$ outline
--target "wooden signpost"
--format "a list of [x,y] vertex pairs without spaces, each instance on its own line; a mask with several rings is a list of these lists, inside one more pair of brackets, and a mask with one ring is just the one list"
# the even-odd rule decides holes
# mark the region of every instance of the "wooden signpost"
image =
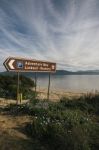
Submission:
[[37,79],[37,75],[36,73],[39,72],[48,72],[49,74],[49,79],[48,88],[47,99],[49,100],[50,83],[50,73],[55,73],[56,71],[56,63],[44,61],[30,59],[20,58],[14,57],[10,57],[6,59],[4,63],[3,63],[7,71],[13,72],[17,72],[18,76],[18,80],[17,91],[17,102],[18,104],[19,96],[19,73],[22,72],[35,72],[35,93],[36,93]]
[[16,72],[55,72],[56,70],[56,63],[49,62],[36,60],[20,58],[12,57],[10,57],[6,59],[4,63],[5,68],[9,71]]

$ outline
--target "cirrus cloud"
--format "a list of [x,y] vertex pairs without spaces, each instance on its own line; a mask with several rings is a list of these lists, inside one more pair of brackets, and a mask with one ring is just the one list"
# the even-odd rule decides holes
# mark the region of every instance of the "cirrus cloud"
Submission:
[[11,56],[19,56],[31,58],[44,60],[55,61],[58,65],[58,69],[79,70],[98,69],[99,61],[98,54],[99,56],[99,41],[98,43],[99,35],[99,1],[97,0],[57,0],[4,0],[0,0],[0,51],[1,55],[0,64],[2,72],[4,68],[2,64],[6,57]]

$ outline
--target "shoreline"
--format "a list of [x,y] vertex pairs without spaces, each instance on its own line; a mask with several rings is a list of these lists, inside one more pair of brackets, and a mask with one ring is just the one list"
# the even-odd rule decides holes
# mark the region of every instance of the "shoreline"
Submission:
[[[52,101],[59,101],[62,97],[66,97],[70,99],[77,97],[79,98],[79,97],[90,94],[94,95],[98,93],[99,95],[99,92],[97,91],[90,91],[86,92],[88,91],[84,92],[71,91],[61,90],[50,90],[50,94],[49,99]],[[40,100],[47,99],[47,93],[48,89],[46,88],[39,88],[41,89],[37,88],[38,96],[38,98],[42,99]]]
[[[56,102],[61,101],[59,100],[63,97],[65,97],[71,100],[71,99],[76,98],[78,98],[82,96],[90,95],[94,95],[98,94],[99,96],[99,91],[90,91],[86,92],[88,91],[84,92],[70,91],[59,89],[61,90],[57,90],[53,89],[55,90],[50,90],[49,101]],[[41,89],[37,88],[37,98],[41,100],[47,100],[47,95],[48,89],[46,88],[39,88]],[[16,100],[10,99],[0,98],[0,106],[5,106],[9,104],[16,104]],[[28,103],[29,100],[24,100],[23,98],[22,103],[23,104]],[[34,91],[34,87],[32,90]]]

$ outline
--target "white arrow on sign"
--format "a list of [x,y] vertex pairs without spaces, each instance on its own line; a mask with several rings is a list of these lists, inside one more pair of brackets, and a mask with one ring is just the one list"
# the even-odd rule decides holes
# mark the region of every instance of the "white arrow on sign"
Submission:
[[8,64],[10,68],[11,69],[15,69],[13,65],[14,61],[15,62],[14,58],[13,60],[10,60]]

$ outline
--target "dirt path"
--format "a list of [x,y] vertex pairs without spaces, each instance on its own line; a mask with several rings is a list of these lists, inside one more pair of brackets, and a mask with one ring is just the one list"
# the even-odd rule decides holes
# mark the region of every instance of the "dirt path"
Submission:
[[18,116],[16,117],[8,115],[2,114],[0,112],[0,150],[33,150],[34,145],[31,139],[25,135],[25,134],[22,130],[26,123],[30,122],[31,121],[31,117],[27,116]]

